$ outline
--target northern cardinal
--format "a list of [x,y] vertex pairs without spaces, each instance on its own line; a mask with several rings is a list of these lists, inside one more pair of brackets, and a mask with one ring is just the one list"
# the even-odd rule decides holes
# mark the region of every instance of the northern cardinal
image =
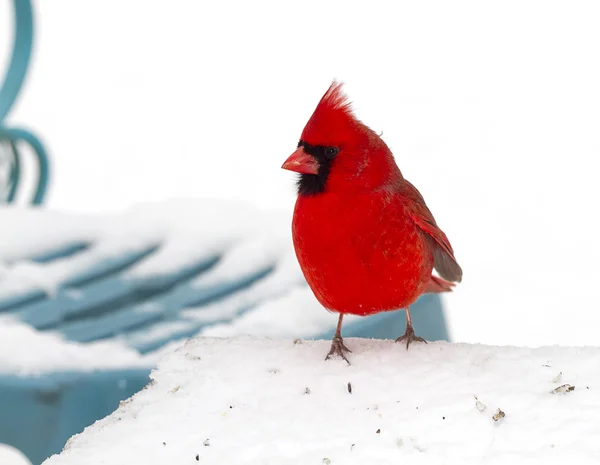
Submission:
[[[284,163],[282,168],[300,173],[292,226],[294,248],[304,276],[317,299],[328,310],[339,313],[338,324],[327,359],[337,354],[348,362],[346,353],[351,351],[342,343],[341,328],[344,314],[367,315],[399,309],[406,309],[406,331],[396,342],[405,341],[407,349],[411,342],[425,340],[415,335],[408,307],[422,294],[428,292],[447,292],[462,279],[462,271],[456,260],[448,238],[439,227],[418,190],[402,176],[390,150],[381,137],[355,117],[339,82],[334,81],[322,98],[302,132],[296,151]],[[432,276],[433,267],[441,277]]]

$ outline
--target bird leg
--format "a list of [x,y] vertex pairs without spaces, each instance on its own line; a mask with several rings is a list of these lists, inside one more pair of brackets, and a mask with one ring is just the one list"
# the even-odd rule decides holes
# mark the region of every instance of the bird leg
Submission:
[[349,364],[350,364],[345,354],[346,352],[348,353],[352,352],[344,345],[341,334],[341,330],[343,315],[341,312],[339,317],[336,331],[333,338],[330,350],[326,357],[326,360],[329,360],[332,356],[336,355],[340,357],[344,360]]
[[406,325],[406,329],[404,335],[396,339],[396,342],[401,342],[406,341],[406,346],[407,351],[411,342],[421,342],[428,343],[423,338],[416,336],[414,330],[410,314],[409,308],[407,306],[406,311],[406,318],[407,322]]

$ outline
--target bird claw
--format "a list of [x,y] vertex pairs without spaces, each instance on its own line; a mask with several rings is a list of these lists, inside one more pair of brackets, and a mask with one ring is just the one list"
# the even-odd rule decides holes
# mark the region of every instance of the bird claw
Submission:
[[338,336],[335,336],[332,341],[331,347],[329,352],[324,360],[329,360],[333,356],[338,356],[344,360],[349,364],[351,364],[344,353],[351,353],[351,350],[344,345],[342,337]]
[[395,342],[401,342],[406,341],[406,349],[408,350],[409,346],[411,342],[420,342],[427,343],[427,341],[421,337],[416,336],[414,332],[414,329],[411,324],[410,326],[407,326],[406,330],[403,336],[397,338]]

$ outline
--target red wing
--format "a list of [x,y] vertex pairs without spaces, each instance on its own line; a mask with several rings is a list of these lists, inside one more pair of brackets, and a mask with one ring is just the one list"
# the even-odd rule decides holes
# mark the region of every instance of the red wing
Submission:
[[455,259],[452,247],[446,235],[438,226],[431,212],[426,205],[424,199],[415,187],[406,180],[401,193],[410,200],[409,212],[415,224],[433,240],[432,242],[434,258],[434,267],[441,277],[449,281],[458,282],[462,281],[462,270]]

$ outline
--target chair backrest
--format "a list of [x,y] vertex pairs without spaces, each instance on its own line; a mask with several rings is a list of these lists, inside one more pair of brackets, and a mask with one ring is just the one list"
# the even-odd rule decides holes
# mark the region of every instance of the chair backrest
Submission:
[[30,61],[33,39],[33,12],[30,0],[13,0],[15,22],[13,48],[7,72],[0,86],[0,201],[11,202],[15,200],[23,173],[21,169],[21,160],[24,155],[23,148],[28,146],[35,156],[38,164],[38,177],[35,192],[30,201],[34,204],[42,204],[48,186],[49,164],[47,154],[40,140],[32,133],[24,129],[7,127],[4,122],[12,107],[22,87]]

